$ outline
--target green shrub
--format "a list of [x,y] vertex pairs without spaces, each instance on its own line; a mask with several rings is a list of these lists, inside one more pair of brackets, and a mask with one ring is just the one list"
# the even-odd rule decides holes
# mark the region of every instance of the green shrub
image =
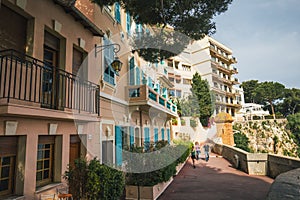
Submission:
[[186,125],[186,121],[183,119],[181,119],[181,125],[184,126]]
[[234,141],[236,145],[236,147],[244,150],[248,152],[250,152],[249,143],[250,142],[248,137],[244,134],[240,132],[236,133],[234,135]]
[[196,120],[194,119],[190,119],[190,126],[194,128],[198,126],[196,125],[198,125]]
[[[155,151],[156,155],[150,158],[152,159],[150,160],[146,157],[140,156],[134,160],[131,156],[131,162],[143,169],[152,165],[160,163],[165,164],[163,163],[168,163],[161,168],[153,171],[140,173],[136,172],[128,173],[126,175],[126,185],[145,186],[153,186],[159,183],[168,181],[176,172],[176,167],[179,163],[183,163],[189,155],[191,149],[190,143],[183,143],[173,146],[167,145]],[[162,144],[161,140],[155,144]]]
[[125,184],[125,178],[124,173],[108,166],[102,164],[95,158],[89,162],[84,159],[80,158],[75,161],[75,167],[70,167],[65,173],[64,178],[68,181],[70,191],[73,195],[73,199],[87,199],[91,200],[106,199],[119,199],[123,193]]

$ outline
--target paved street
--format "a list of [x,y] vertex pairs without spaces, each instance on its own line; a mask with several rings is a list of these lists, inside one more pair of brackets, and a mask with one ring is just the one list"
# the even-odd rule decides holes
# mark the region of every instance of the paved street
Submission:
[[269,189],[273,181],[273,179],[263,176],[251,176],[234,168],[232,168],[230,163],[226,160],[220,157],[217,157],[212,155],[209,161],[205,162],[203,159],[196,161],[196,168],[194,169],[191,164],[190,158],[179,174],[174,179],[174,180],[166,190],[159,198],[159,200],[183,200],[187,199],[190,200],[194,199],[215,200],[230,200],[254,200],[265,199]]

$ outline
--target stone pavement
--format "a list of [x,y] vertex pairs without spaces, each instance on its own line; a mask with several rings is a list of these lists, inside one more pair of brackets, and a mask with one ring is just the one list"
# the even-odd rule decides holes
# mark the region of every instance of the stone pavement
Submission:
[[215,155],[211,155],[210,159],[207,163],[203,158],[196,161],[196,166],[195,170],[192,166],[190,157],[180,172],[169,186],[157,200],[197,200],[201,199],[206,200],[255,200],[266,199],[267,194],[274,179],[264,176],[259,176],[249,175],[232,167],[228,161]]

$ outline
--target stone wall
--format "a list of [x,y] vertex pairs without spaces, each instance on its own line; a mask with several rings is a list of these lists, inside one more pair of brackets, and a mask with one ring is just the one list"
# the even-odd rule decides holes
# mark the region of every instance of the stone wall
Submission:
[[298,168],[300,168],[300,159],[288,157],[286,156],[281,156],[272,154],[268,154],[268,176],[272,178],[274,178],[278,176],[279,174]]

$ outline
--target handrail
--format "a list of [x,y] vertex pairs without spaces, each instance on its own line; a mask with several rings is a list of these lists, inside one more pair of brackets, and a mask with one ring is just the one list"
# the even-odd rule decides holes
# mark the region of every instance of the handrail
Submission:
[[12,99],[30,102],[39,103],[45,108],[63,110],[66,108],[74,110],[97,114],[100,115],[99,102],[100,86],[94,83],[83,79],[73,74],[66,71],[50,65],[40,60],[11,49],[9,49],[0,51],[0,99],[6,99],[8,103]]

